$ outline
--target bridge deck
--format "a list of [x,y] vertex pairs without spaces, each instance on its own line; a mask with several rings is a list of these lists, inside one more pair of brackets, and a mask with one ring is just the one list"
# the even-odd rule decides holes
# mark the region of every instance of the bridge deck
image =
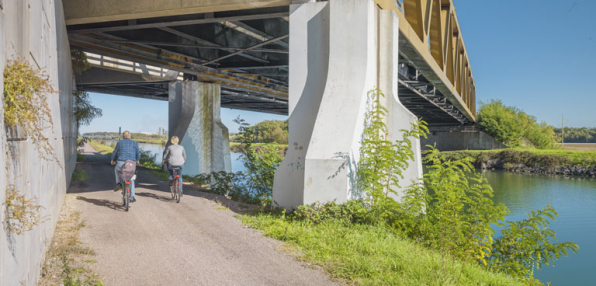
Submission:
[[[165,100],[167,96],[167,81],[186,78],[222,84],[222,106],[227,107],[287,115],[289,40],[289,6],[283,1],[255,1],[267,3],[266,8],[235,10],[216,9],[205,13],[182,13],[172,16],[148,17],[155,14],[131,14],[122,19],[114,21],[73,16],[67,23],[76,23],[68,27],[71,46],[96,55],[95,68],[78,78],[79,88],[84,90]],[[412,14],[417,8],[407,8],[421,0],[404,0],[404,7],[392,6],[381,0],[376,0],[381,7],[395,10],[400,18],[400,45],[399,98],[406,107],[432,125],[458,125],[475,121],[475,97],[471,73],[461,38],[455,47],[444,47],[445,51],[461,51],[441,58],[441,66],[436,59],[437,40],[432,37],[433,30],[427,29],[421,32],[427,37],[417,38],[418,26],[413,25]],[[459,32],[456,19],[438,28]],[[454,15],[451,1],[445,1],[440,8]],[[433,14],[427,14],[423,20],[434,23]],[[448,62],[452,56],[461,65]],[[125,70],[127,76],[117,75]],[[110,81],[106,77],[120,79]],[[112,74],[104,77],[103,72]]]

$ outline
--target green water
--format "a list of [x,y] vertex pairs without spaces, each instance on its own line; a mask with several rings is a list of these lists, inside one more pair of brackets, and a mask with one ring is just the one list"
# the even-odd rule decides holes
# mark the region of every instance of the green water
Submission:
[[507,220],[519,220],[525,218],[527,212],[551,204],[557,211],[559,216],[555,222],[551,223],[551,228],[557,232],[558,241],[571,241],[577,243],[580,248],[578,254],[571,253],[568,257],[564,257],[557,261],[555,267],[546,267],[539,271],[535,272],[535,276],[544,282],[552,282],[552,286],[583,285],[596,285],[596,180],[545,176],[522,175],[496,171],[484,172],[495,193],[494,201],[507,205],[511,213],[507,216]]

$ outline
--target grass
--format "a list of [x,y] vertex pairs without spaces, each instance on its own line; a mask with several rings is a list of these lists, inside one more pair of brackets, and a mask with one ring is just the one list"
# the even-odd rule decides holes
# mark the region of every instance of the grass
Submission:
[[103,155],[111,155],[114,149],[113,147],[103,144],[101,142],[94,140],[89,140],[88,142],[95,151]]
[[[288,144],[268,143],[253,143],[252,145],[256,150],[269,149],[274,148],[278,150],[278,152],[282,153],[288,148]],[[235,142],[230,142],[230,150],[233,152],[240,152],[241,150],[241,144],[243,143]]]
[[72,176],[72,180],[75,181],[79,181],[86,180],[90,177],[89,176],[84,170],[75,170]]
[[503,274],[488,271],[474,262],[464,262],[447,258],[444,262],[440,253],[424,248],[409,241],[393,231],[381,226],[353,224],[347,225],[338,221],[327,221],[320,224],[313,224],[301,221],[294,221],[282,215],[258,213],[254,215],[244,215],[240,217],[244,223],[262,231],[266,236],[285,241],[290,253],[301,253],[297,259],[321,266],[335,278],[359,285],[523,285],[517,281]]
[[529,166],[543,166],[547,167],[560,166],[576,166],[591,167],[596,166],[596,151],[580,151],[560,149],[554,150],[549,150],[522,148],[512,148],[510,149],[482,150],[448,151],[441,152],[448,158],[452,157],[456,158],[465,156],[469,156],[475,158],[476,162],[479,163],[492,159],[502,158],[505,163],[513,163],[511,164],[523,163]]
[[567,150],[584,151],[596,151],[596,143],[566,143],[562,145],[562,148]]
[[84,221],[80,218],[80,212],[74,210],[70,207],[76,199],[72,196],[67,196],[61,212],[60,218],[57,224],[52,241],[49,247],[40,277],[39,285],[104,285],[88,267],[88,263],[89,265],[97,262],[91,257],[95,255],[94,250],[82,244],[79,237],[80,231],[85,225]]
[[167,141],[168,140],[156,139],[132,139],[140,143],[154,144],[159,145],[165,145]]
[[77,153],[77,162],[81,162],[86,160],[86,156],[82,155],[84,154]]
[[169,174],[170,173],[159,170],[152,170],[151,173],[155,176],[161,181],[168,181],[169,179]]

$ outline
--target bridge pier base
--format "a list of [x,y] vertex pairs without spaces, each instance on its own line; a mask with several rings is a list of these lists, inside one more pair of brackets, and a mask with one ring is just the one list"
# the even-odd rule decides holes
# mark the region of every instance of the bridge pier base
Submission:
[[169,137],[176,135],[180,138],[180,145],[184,146],[187,159],[184,169],[184,174],[192,175],[222,171],[231,172],[231,163],[228,128],[221,122],[220,114],[221,102],[219,85],[194,81],[178,81],[170,83],[169,89]]
[[[289,121],[289,150],[274,176],[273,201],[282,207],[293,208],[299,205],[320,202],[335,201],[340,203],[363,196],[357,188],[356,175],[360,152],[360,144],[364,128],[364,115],[369,107],[368,92],[378,86],[385,92],[385,105],[390,111],[386,119],[390,131],[389,138],[393,140],[401,138],[400,129],[408,128],[417,118],[401,105],[397,97],[398,55],[398,19],[393,12],[380,10],[372,0],[360,1],[340,1],[318,2],[290,5],[290,44]],[[415,159],[404,173],[404,185],[408,185],[410,181],[420,179],[422,172],[419,140],[414,140]]]

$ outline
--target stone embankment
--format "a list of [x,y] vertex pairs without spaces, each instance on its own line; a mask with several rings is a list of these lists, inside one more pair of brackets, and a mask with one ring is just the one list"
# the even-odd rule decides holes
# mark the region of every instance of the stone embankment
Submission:
[[574,176],[578,176],[596,178],[596,167],[574,166],[555,166],[551,167],[537,166],[528,166],[524,164],[514,164],[504,163],[500,160],[496,159],[480,163],[478,167],[484,170],[503,170],[514,173],[536,174],[553,175]]

